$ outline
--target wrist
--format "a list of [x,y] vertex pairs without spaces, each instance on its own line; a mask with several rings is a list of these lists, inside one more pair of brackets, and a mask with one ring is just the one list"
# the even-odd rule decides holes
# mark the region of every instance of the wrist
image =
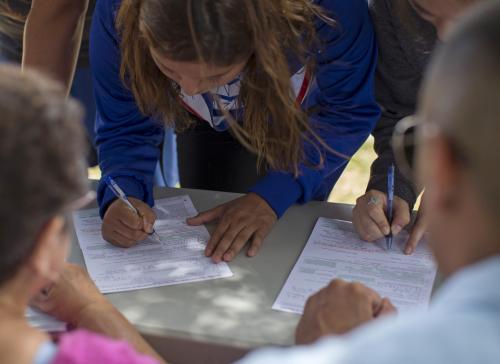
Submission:
[[254,192],[249,192],[248,195],[254,199],[257,203],[258,206],[264,208],[270,212],[276,219],[278,218],[276,213],[269,203],[262,197],[256,193]]

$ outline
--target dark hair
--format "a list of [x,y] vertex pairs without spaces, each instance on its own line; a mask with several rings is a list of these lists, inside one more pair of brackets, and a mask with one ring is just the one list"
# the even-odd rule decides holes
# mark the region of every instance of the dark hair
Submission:
[[162,74],[151,57],[150,47],[177,61],[202,62],[208,64],[227,66],[249,59],[245,70],[238,102],[245,110],[241,123],[229,122],[231,128],[240,141],[249,149],[257,153],[260,161],[265,160],[273,168],[298,173],[300,163],[305,161],[303,145],[306,140],[322,143],[311,128],[307,115],[295,102],[290,81],[291,74],[288,63],[288,57],[295,57],[305,63],[312,64],[312,50],[317,44],[315,22],[323,21],[332,26],[333,22],[324,14],[323,9],[308,0],[123,0],[117,15],[117,25],[121,38],[121,51],[122,55],[121,74],[124,81],[131,89],[142,113],[158,116],[166,122],[181,129],[189,125],[192,120],[179,101],[179,86]]
[[31,253],[40,230],[53,217],[60,213],[64,213],[64,207],[87,192],[87,184],[83,132],[81,124],[82,116],[81,108],[75,101],[65,98],[65,94],[60,86],[36,73],[22,72],[16,66],[0,66],[0,202],[0,285],[14,275]]

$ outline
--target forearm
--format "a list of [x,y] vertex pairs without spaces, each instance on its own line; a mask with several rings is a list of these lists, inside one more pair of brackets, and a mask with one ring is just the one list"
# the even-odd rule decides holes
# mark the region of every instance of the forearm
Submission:
[[[395,126],[399,122],[399,118],[389,117],[384,113],[380,119],[373,133],[375,141],[374,149],[377,155],[377,159],[373,163],[371,167],[370,179],[366,190],[376,190],[387,193],[387,175],[389,167],[394,163],[396,166],[395,195],[405,200],[408,204],[410,210],[412,210],[419,193],[414,182],[409,179],[401,173],[395,161],[395,157],[392,148],[392,137]],[[405,114],[401,113],[402,117]]]
[[79,328],[84,329],[110,337],[119,340],[124,340],[130,344],[138,352],[155,358],[161,363],[166,363],[164,359],[147,343],[139,333],[119,311],[110,304],[97,304],[86,308],[81,312],[75,325]]
[[89,0],[52,0],[49,5],[46,0],[33,0],[31,10],[26,22],[24,36],[23,67],[36,69],[49,75],[59,81],[65,86],[67,93],[69,92],[75,69],[81,43],[85,17]]

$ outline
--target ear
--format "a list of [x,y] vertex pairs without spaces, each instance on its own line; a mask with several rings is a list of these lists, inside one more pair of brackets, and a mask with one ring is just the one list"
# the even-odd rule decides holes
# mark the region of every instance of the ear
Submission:
[[28,264],[36,276],[48,282],[53,282],[57,281],[60,272],[64,264],[66,257],[68,244],[66,240],[67,236],[65,225],[65,219],[62,217],[55,217],[48,222],[42,229],[39,234],[34,250],[29,259]]
[[426,154],[428,158],[433,159],[428,161],[431,166],[430,170],[431,176],[431,180],[428,187],[433,196],[434,202],[434,206],[440,209],[446,209],[455,208],[460,201],[463,182],[461,169],[449,141],[444,136],[436,136],[429,144],[430,153]]

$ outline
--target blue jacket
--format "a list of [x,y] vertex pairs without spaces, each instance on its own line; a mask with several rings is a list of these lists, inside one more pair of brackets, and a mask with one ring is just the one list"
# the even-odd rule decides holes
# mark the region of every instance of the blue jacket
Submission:
[[[366,140],[378,120],[380,111],[374,97],[374,75],[377,55],[376,42],[366,0],[316,0],[336,21],[337,25],[333,28],[317,20],[317,33],[322,45],[321,49],[316,51],[315,86],[309,93],[302,106],[316,110],[309,119],[329,147],[345,155],[352,156]],[[119,39],[115,26],[115,16],[121,0],[99,0],[95,9],[90,38],[90,55],[97,105],[96,129],[97,133],[96,142],[103,176],[112,176],[128,195],[142,200],[153,206],[153,180],[155,168],[160,156],[160,145],[163,139],[164,129],[160,122],[140,113],[130,90],[123,85],[119,75],[120,62]],[[346,159],[325,151],[325,163],[320,169],[304,165],[298,178],[289,173],[271,171],[250,189],[267,201],[279,217],[295,202],[303,203],[313,199],[326,199],[347,164]],[[115,197],[102,181],[97,192],[102,215]],[[320,154],[313,148],[306,145],[306,154],[310,162],[317,164]]]

